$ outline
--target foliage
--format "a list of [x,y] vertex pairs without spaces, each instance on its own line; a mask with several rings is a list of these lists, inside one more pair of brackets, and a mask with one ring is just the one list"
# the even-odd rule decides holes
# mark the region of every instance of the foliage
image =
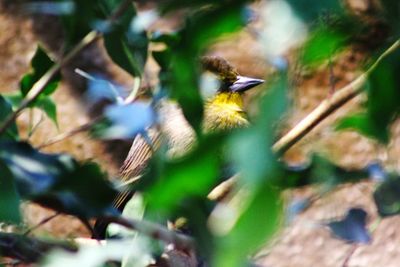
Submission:
[[[32,148],[29,144],[20,142],[2,142],[0,145],[0,158],[4,171],[3,178],[7,181],[13,181],[10,186],[15,187],[22,199],[29,200],[62,212],[74,215],[80,218],[89,218],[103,214],[116,212],[112,208],[110,203],[117,193],[105,179],[104,175],[96,165],[92,163],[78,163],[68,155],[58,154],[48,154],[42,153]],[[94,186],[96,190],[91,190]]]
[[[32,71],[28,73],[23,76],[20,82],[20,92],[7,96],[6,97],[12,104],[14,108],[18,107],[26,96],[27,96],[35,83],[53,66],[53,62],[43,49],[39,45],[36,52],[31,61],[31,65]],[[35,107],[41,109],[57,126],[57,113],[56,104],[52,100],[50,96],[54,93],[58,85],[60,79],[60,75],[58,75],[50,81],[46,86],[38,98],[32,103],[31,102],[30,109]]]
[[366,227],[367,212],[362,209],[358,208],[351,208],[348,212],[345,218],[341,220],[331,222],[328,224],[334,234],[343,239],[349,242],[356,243],[368,243],[371,239],[370,235]]
[[[319,155],[311,156],[307,165],[289,166],[281,161],[281,153],[272,148],[281,127],[280,123],[290,109],[289,95],[293,85],[291,69],[285,57],[291,47],[276,55],[263,50],[265,61],[275,64],[276,70],[254,104],[259,109],[247,128],[213,133],[203,133],[204,103],[199,90],[201,71],[199,59],[216,42],[246,28],[248,3],[240,0],[224,1],[197,0],[193,1],[170,0],[157,2],[157,8],[150,11],[138,11],[133,4],[115,0],[100,0],[80,1],[69,1],[73,8],[57,14],[63,25],[65,55],[69,55],[91,31],[102,35],[106,51],[115,64],[137,79],[145,79],[145,65],[151,55],[160,68],[158,87],[149,89],[147,101],[135,101],[126,105],[123,95],[111,81],[85,74],[89,81],[87,94],[91,100],[107,100],[108,104],[91,129],[93,136],[105,139],[130,139],[141,134],[153,151],[156,147],[148,132],[148,128],[159,129],[162,115],[158,108],[166,101],[176,101],[196,135],[196,145],[185,155],[175,158],[169,156],[166,141],[155,152],[139,182],[128,187],[142,193],[134,197],[133,211],[125,210],[124,217],[111,205],[117,194],[125,190],[110,183],[101,167],[91,162],[79,162],[68,155],[43,153],[26,142],[20,142],[16,123],[12,123],[0,137],[0,222],[18,225],[23,221],[19,209],[20,201],[31,201],[59,212],[75,216],[86,224],[91,218],[111,218],[123,225],[135,225],[136,234],[117,230],[122,239],[110,241],[103,247],[83,246],[74,254],[64,252],[44,253],[43,266],[104,265],[109,261],[121,262],[123,266],[147,266],[151,258],[156,258],[168,246],[151,241],[142,234],[173,242],[178,250],[181,240],[194,240],[196,258],[214,266],[246,266],[257,251],[277,233],[285,217],[283,191],[317,184],[326,192],[343,183],[354,183],[374,176],[370,168],[351,170],[343,168]],[[286,0],[282,10],[298,19],[307,28],[308,34],[303,43],[296,43],[298,62],[304,67],[319,67],[330,63],[368,28],[359,19],[352,16],[340,1]],[[390,141],[389,127],[399,114],[399,53],[394,53],[378,65],[370,76],[365,90],[368,96],[364,112],[350,114],[336,125],[337,130],[353,129],[366,136],[386,144]],[[31,61],[32,70],[21,79],[19,93],[8,96],[0,96],[0,121],[5,120],[29,95],[33,86],[55,66],[45,50],[39,46]],[[368,243],[372,237],[366,227],[368,213],[360,208],[351,208],[343,219],[325,223],[336,237],[352,243]],[[381,217],[399,214],[399,175],[382,169],[382,178],[373,196]],[[48,82],[39,95],[28,107],[40,108],[57,125],[57,105],[51,99],[61,77],[57,75]],[[239,177],[228,198],[221,202],[211,201],[207,197],[210,191],[223,181],[224,169],[228,164]],[[177,11],[182,12],[184,19],[179,28],[172,32],[149,31],[148,26],[154,20]],[[396,0],[382,1],[382,11],[378,14],[392,27],[391,38],[398,37],[398,12]],[[148,232],[148,220],[162,224],[168,219],[185,222],[174,231]],[[288,212],[292,218],[309,205],[311,201],[305,200]],[[371,53],[381,53],[386,44],[383,40]],[[133,221],[123,221],[131,213]],[[184,238],[176,232],[185,233]],[[154,51],[153,46],[162,47]]]

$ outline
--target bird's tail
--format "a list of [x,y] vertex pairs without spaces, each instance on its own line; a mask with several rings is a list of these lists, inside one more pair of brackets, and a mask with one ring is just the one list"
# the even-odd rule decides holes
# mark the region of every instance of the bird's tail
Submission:
[[[101,218],[97,219],[93,227],[92,239],[96,239],[101,240],[106,238],[106,232],[107,228],[110,223],[109,221]],[[127,203],[131,198],[133,194],[134,193],[129,191],[125,191],[121,193],[117,196],[118,201],[118,205],[113,204],[115,205],[113,206],[119,210],[122,214],[122,212],[124,208]]]

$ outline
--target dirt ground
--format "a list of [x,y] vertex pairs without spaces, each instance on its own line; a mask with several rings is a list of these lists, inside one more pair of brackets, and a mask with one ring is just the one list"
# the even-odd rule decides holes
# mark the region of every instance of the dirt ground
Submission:
[[[400,242],[399,217],[384,219],[377,225],[372,234],[372,243],[355,248],[333,237],[323,224],[330,219],[343,216],[350,207],[361,207],[369,212],[368,224],[372,227],[377,221],[376,209],[371,196],[375,186],[371,181],[357,184],[344,186],[316,202],[281,231],[272,245],[268,245],[257,257],[257,262],[264,267],[309,267],[313,266],[336,267],[369,267],[376,266],[399,267],[400,255],[396,245]],[[364,96],[360,96],[353,100],[321,124],[284,156],[288,162],[297,163],[305,161],[311,153],[317,151],[327,156],[344,167],[362,167],[377,161],[394,170],[400,171],[400,123],[395,123],[392,128],[393,138],[388,147],[383,147],[353,132],[334,132],[333,125],[337,119],[359,109]],[[42,42],[56,54],[59,47],[59,33],[57,27],[51,27],[51,22],[44,20],[35,20],[21,16],[17,16],[13,10],[0,6],[0,93],[17,91],[19,80],[23,74],[29,70],[29,62],[36,48],[37,42]],[[91,119],[81,91],[82,81],[74,75],[73,69],[77,66],[98,71],[120,83],[127,86],[133,85],[129,76],[113,64],[101,48],[101,42],[85,50],[68,68],[63,69],[64,79],[53,98],[58,104],[59,130],[46,118],[29,139],[35,145],[39,145],[49,138],[73,129]],[[127,149],[126,145],[120,144],[110,151],[110,145],[91,139],[83,133],[44,149],[49,152],[67,152],[82,160],[96,160],[111,176],[116,174]],[[264,77],[271,71],[260,56],[260,44],[249,31],[243,31],[237,37],[220,42],[213,47],[213,53],[221,55],[237,66],[239,72],[248,76]],[[286,128],[292,127],[329,95],[329,72],[326,66],[298,80],[299,85],[294,93],[292,113],[287,119]],[[334,60],[333,71],[337,79],[336,89],[348,83],[360,74],[359,65],[367,56],[363,50],[353,47]],[[81,223],[66,216],[61,216],[39,228],[39,232],[73,237],[87,234]],[[31,204],[25,204],[24,210],[28,224],[34,225],[49,216],[51,212]],[[29,112],[25,112],[17,121],[23,136],[27,136],[30,118]],[[293,192],[293,196],[304,196],[310,194],[312,188]],[[39,112],[35,112],[33,122],[40,121]],[[345,265],[346,260],[352,251],[352,256]]]

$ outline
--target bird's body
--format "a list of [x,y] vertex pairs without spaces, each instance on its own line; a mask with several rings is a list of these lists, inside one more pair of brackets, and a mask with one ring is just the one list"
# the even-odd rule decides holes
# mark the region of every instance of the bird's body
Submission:
[[[148,130],[146,139],[141,136],[137,136],[133,142],[130,150],[120,170],[122,181],[127,184],[131,183],[140,178],[143,173],[154,150],[158,149],[163,140],[168,146],[168,155],[171,157],[178,157],[183,155],[189,151],[196,141],[196,136],[194,131],[186,120],[181,109],[176,102],[169,100],[163,100],[158,103],[157,107],[160,118],[160,122],[159,127],[155,127]],[[251,88],[263,82],[263,80],[255,79],[239,76],[235,70],[228,62],[221,58],[215,57],[206,57],[201,61],[205,69],[214,73],[219,77],[222,82],[221,86],[215,95],[206,100],[204,108],[203,130],[205,133],[228,130],[247,126],[249,122],[243,107],[242,93],[246,90]],[[125,191],[120,194],[115,200],[113,204],[115,207],[120,209],[124,206],[131,196],[131,192]]]
[[[161,132],[157,129],[149,129],[148,134],[148,140],[140,136],[136,137],[124,162],[120,170],[122,182],[127,184],[135,181],[139,179],[152,155],[154,149],[158,149],[163,139],[168,145],[168,154],[171,158],[182,156],[188,152],[193,146],[196,141],[195,133],[183,115],[182,111],[176,103],[172,101],[164,101],[159,104],[158,109],[160,116],[161,114],[160,123]],[[205,133],[244,127],[249,124],[245,111],[243,109],[243,101],[240,93],[232,92],[223,92],[205,102],[204,118],[203,129]],[[124,205],[130,196],[130,192],[124,192],[114,201],[114,206],[118,208]]]

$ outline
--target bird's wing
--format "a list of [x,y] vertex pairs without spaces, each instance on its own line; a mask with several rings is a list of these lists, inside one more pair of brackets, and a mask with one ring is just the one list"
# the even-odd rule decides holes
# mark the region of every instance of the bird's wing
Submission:
[[[129,153],[120,169],[121,181],[125,184],[129,184],[139,179],[148,164],[148,162],[152,156],[154,150],[156,150],[159,148],[161,141],[161,136],[160,132],[156,129],[149,129],[148,134],[148,139],[141,136],[137,136],[134,140],[130,149]],[[131,195],[131,193],[128,189],[118,194],[113,203],[113,206],[117,208],[123,207],[129,199]]]

